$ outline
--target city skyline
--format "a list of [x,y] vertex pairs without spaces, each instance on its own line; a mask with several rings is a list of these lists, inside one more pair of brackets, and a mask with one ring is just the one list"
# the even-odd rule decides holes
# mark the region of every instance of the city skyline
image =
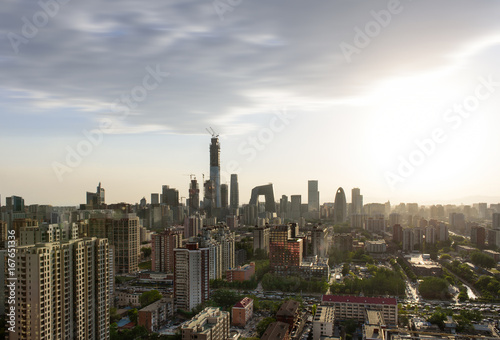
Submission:
[[230,173],[238,174],[240,205],[248,203],[252,187],[273,183],[276,197],[301,195],[303,204],[308,200],[307,180],[317,180],[321,203],[333,202],[337,188],[343,187],[350,203],[350,189],[360,187],[365,203],[378,202],[457,203],[500,202],[500,182],[495,180],[500,161],[494,157],[500,138],[495,129],[500,123],[496,110],[500,103],[500,74],[496,65],[500,52],[500,24],[496,17],[500,4],[492,2],[443,1],[438,4],[398,1],[306,3],[293,0],[286,5],[243,1],[222,12],[211,2],[197,3],[153,1],[140,7],[135,2],[126,0],[118,10],[114,4],[72,2],[47,9],[34,2],[6,3],[0,45],[1,150],[0,191],[2,198],[14,195],[25,197],[27,204],[77,205],[85,202],[85,193],[102,181],[108,202],[136,202],[167,185],[180,191],[178,196],[187,198],[191,174],[195,174],[199,183],[210,177],[207,128],[212,127],[220,137],[220,184],[230,184]]

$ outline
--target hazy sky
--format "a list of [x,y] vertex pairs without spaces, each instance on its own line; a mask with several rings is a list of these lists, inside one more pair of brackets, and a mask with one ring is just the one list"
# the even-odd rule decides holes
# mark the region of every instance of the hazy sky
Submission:
[[106,190],[108,203],[124,201],[134,203],[159,191],[164,183],[178,189],[186,197],[190,174],[209,176],[209,126],[220,134],[223,182],[230,182],[225,173],[238,172],[240,185],[240,203],[248,203],[251,187],[273,182],[276,196],[302,194],[307,202],[307,179],[318,179],[321,202],[333,201],[336,189],[342,185],[350,201],[350,189],[358,186],[367,202],[426,202],[452,200],[475,195],[499,196],[500,104],[500,1],[362,1],[292,0],[274,1],[252,0],[149,0],[145,1],[47,0],[3,0],[0,8],[0,192],[4,205],[6,196],[22,195],[28,204],[74,205],[85,202],[85,191],[94,191],[100,180]]

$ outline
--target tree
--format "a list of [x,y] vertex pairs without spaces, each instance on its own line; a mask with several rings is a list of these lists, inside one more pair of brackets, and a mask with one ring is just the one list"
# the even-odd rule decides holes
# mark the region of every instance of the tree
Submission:
[[478,251],[472,253],[470,258],[472,263],[483,268],[491,268],[495,266],[496,264],[494,258]]
[[119,340],[120,338],[119,334],[118,333],[117,326],[118,328],[117,323],[114,323],[110,324],[110,339],[113,340]]
[[277,320],[271,317],[267,317],[265,318],[259,322],[256,328],[256,330],[259,336],[259,338],[262,338],[263,333],[264,333],[270,324],[276,321]]
[[437,277],[424,277],[423,281],[419,284],[419,290],[421,294],[424,298],[433,299],[439,298],[440,299],[446,299],[448,296],[448,282],[444,279]]
[[427,321],[433,324],[436,324],[442,331],[444,328],[444,322],[447,318],[447,314],[441,310],[439,309],[435,311]]
[[446,254],[442,254],[440,257],[440,260],[450,260],[452,259],[451,255],[444,253]]
[[117,309],[113,307],[111,307],[110,310],[110,324],[112,324],[119,321],[121,319],[121,315],[117,314]]
[[162,297],[161,293],[157,290],[152,290],[150,291],[149,291],[142,293],[139,299],[140,301],[141,307],[144,307],[161,299]]
[[235,304],[242,299],[242,296],[231,290],[223,289],[219,289],[212,293],[211,300],[215,305],[216,306],[224,308],[222,309],[227,309],[231,307]]
[[342,275],[345,276],[349,273],[349,265],[348,263],[344,263],[342,271]]
[[150,247],[142,247],[141,250],[146,258],[151,256],[152,250]]
[[129,310],[127,314],[131,322],[132,322],[136,325],[137,325],[138,317],[138,311],[135,307],[134,309]]

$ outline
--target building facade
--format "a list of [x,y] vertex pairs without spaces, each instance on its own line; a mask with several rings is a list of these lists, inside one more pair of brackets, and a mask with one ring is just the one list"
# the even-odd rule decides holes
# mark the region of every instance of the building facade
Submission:
[[16,257],[16,331],[10,334],[10,339],[109,339],[109,310],[110,306],[108,280],[108,239],[84,238],[65,242],[49,243],[41,243],[18,247]]

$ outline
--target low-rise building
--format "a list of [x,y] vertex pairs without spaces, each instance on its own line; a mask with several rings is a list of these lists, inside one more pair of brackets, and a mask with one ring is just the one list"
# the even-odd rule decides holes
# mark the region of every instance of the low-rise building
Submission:
[[268,327],[264,333],[261,338],[261,340],[289,340],[291,339],[288,324],[283,322],[272,322]]
[[371,310],[380,311],[386,323],[390,325],[397,325],[398,321],[398,317],[397,300],[394,298],[368,297],[330,295],[322,295],[322,305],[329,306],[333,306],[335,309],[335,317],[340,320],[354,319],[364,323],[365,317],[365,310]]
[[117,301],[116,302],[117,306],[121,307],[123,306],[138,307],[141,305],[140,302],[140,297],[141,293],[129,291],[116,291],[116,297]]
[[202,311],[181,327],[182,340],[224,340],[230,337],[230,317],[229,312],[222,311],[218,308],[214,307],[207,307]]
[[367,241],[365,243],[365,248],[366,252],[371,253],[385,253],[387,249],[387,245],[385,241],[386,240],[381,239],[383,240]]
[[246,323],[252,318],[253,314],[253,301],[251,298],[245,297],[235,305],[232,309],[232,325],[237,326],[245,327]]
[[443,273],[441,265],[431,259],[429,254],[412,254],[403,256],[403,259],[412,270],[417,276],[439,276]]
[[286,300],[282,305],[278,311],[276,315],[277,321],[283,322],[288,324],[291,332],[295,323],[299,320],[300,316],[299,312],[300,302],[293,300]]
[[173,298],[169,297],[167,298],[163,298],[143,308],[138,311],[138,325],[143,326],[150,332],[157,332],[161,327],[167,323],[168,319],[172,317],[174,313]]
[[318,306],[316,313],[314,317],[312,325],[313,333],[313,339],[318,340],[323,337],[330,337],[334,335],[334,324],[335,320],[334,315],[335,308],[326,306]]
[[226,274],[226,278],[228,282],[238,281],[241,282],[250,280],[255,274],[255,264],[256,263],[252,262],[251,263],[244,266],[239,266],[236,268],[227,270]]

